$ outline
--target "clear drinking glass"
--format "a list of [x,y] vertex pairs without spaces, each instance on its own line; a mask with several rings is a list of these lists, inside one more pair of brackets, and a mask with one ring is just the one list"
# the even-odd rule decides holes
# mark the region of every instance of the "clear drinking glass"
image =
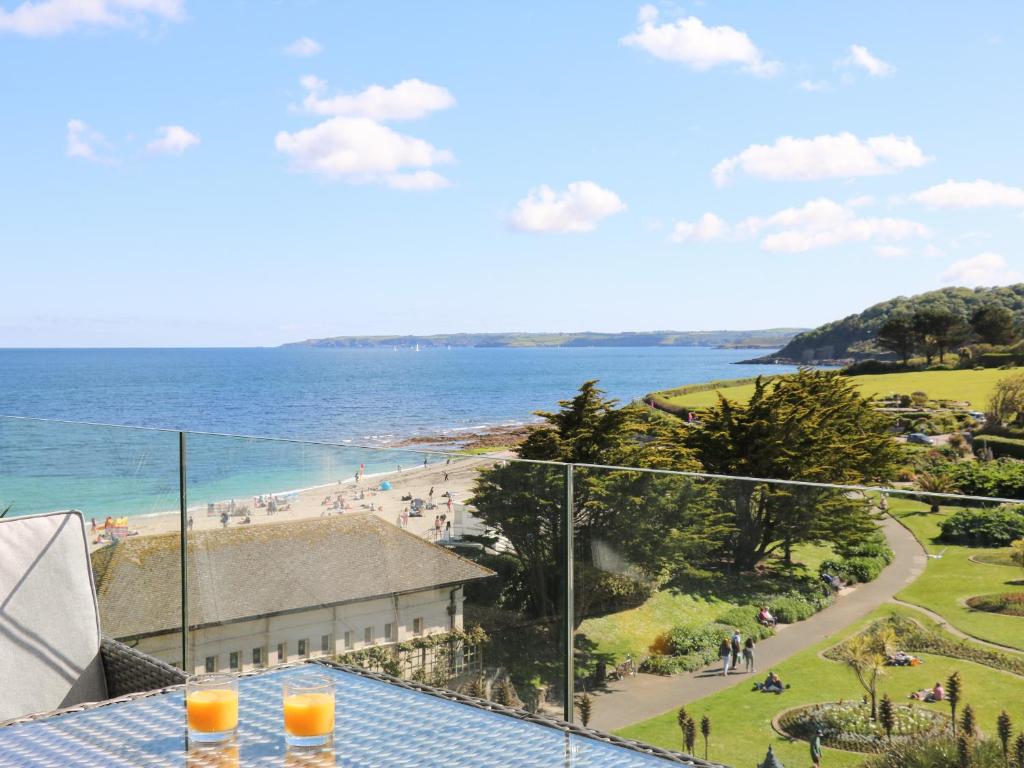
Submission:
[[326,745],[332,741],[335,722],[335,682],[327,675],[301,675],[286,680],[283,684],[283,713],[286,738],[286,743],[291,746],[306,747],[314,747]]
[[213,743],[226,741],[235,735],[238,725],[238,678],[224,675],[204,675],[191,678],[186,682],[186,704],[189,740],[194,742]]

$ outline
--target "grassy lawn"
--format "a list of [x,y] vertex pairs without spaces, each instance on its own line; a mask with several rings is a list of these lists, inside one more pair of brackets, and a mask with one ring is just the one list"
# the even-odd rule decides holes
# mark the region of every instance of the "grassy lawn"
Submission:
[[[784,709],[816,702],[861,699],[863,692],[852,673],[839,663],[822,658],[817,654],[878,618],[896,613],[913,616],[929,627],[935,626],[914,609],[887,605],[853,627],[796,655],[776,668],[780,676],[793,687],[780,696],[750,691],[750,677],[733,687],[688,705],[686,710],[696,718],[708,715],[712,723],[710,758],[738,768],[755,765],[762,759],[770,743],[785,766],[801,766],[810,764],[806,742],[789,742],[771,729],[771,719]],[[887,692],[895,701],[904,702],[911,691],[932,686],[938,680],[944,681],[952,671],[959,670],[963,679],[964,701],[974,707],[981,729],[993,733],[995,719],[1003,708],[1019,709],[1019,702],[1024,699],[1024,678],[965,661],[921,654],[924,664],[918,667],[890,668],[880,687],[880,692]],[[678,750],[681,744],[675,710],[618,731],[619,735]],[[862,765],[863,755],[826,749],[823,764],[832,767]],[[941,707],[940,711],[949,712],[946,704],[918,704],[925,707]],[[702,741],[698,738],[698,755],[703,756]],[[762,679],[767,670],[760,670],[755,679]]]
[[952,514],[955,508],[943,507],[938,514],[929,514],[927,505],[905,500],[895,500],[890,502],[890,512],[913,532],[932,554],[942,554],[941,559],[930,559],[925,573],[906,589],[896,596],[900,599],[925,607],[943,616],[952,626],[975,637],[1024,650],[1024,618],[972,610],[963,604],[963,600],[974,595],[1021,590],[1021,586],[1008,583],[1024,579],[1024,571],[1020,567],[977,563],[968,560],[973,555],[984,554],[988,555],[1001,554],[1007,550],[949,546],[932,540],[938,536],[940,522]]
[[[627,654],[640,657],[655,652],[658,638],[675,626],[681,624],[700,624],[712,622],[729,609],[750,602],[743,599],[743,590],[727,595],[720,594],[722,590],[702,589],[683,588],[665,589],[657,592],[641,605],[635,608],[585,620],[577,631],[596,644],[596,652],[611,654],[618,661]],[[806,572],[817,573],[820,562],[833,556],[831,548],[826,546],[802,545],[794,549],[794,559]]]
[[[1020,373],[1018,369],[1009,370],[988,369],[979,371],[971,370],[936,371],[857,376],[850,379],[867,395],[908,394],[914,391],[924,391],[932,399],[966,400],[976,409],[984,408],[995,383],[1004,377]],[[654,394],[657,399],[672,406],[694,409],[704,408],[716,403],[718,392],[731,400],[746,401],[754,391],[752,383],[738,386],[724,386],[720,389],[676,394],[671,390]],[[766,376],[771,374],[770,368],[766,368]]]

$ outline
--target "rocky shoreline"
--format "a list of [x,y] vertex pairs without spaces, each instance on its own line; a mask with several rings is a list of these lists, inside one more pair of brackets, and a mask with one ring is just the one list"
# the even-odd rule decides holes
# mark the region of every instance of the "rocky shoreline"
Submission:
[[496,426],[473,432],[463,432],[438,435],[424,435],[408,438],[398,443],[398,447],[429,447],[464,450],[506,449],[518,447],[537,426],[536,424],[528,425],[518,425]]

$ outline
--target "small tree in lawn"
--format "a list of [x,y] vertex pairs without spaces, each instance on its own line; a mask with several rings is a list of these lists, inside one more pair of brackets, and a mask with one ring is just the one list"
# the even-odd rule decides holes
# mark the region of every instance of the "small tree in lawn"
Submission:
[[964,708],[962,716],[961,725],[962,735],[969,740],[974,738],[976,730],[976,723],[973,709],[968,703]]
[[1023,568],[1024,568],[1024,538],[1022,538],[1011,542],[1012,551],[1011,554],[1011,559]]
[[855,636],[848,641],[843,655],[846,666],[853,671],[862,687],[870,698],[871,714],[872,720],[878,720],[877,693],[879,678],[885,674],[887,658],[895,643],[895,635],[891,627],[886,624]]
[[695,722],[692,718],[688,718],[685,727],[686,753],[692,755],[695,749],[697,726]]
[[1013,760],[1013,764],[1014,768],[1024,768],[1024,732],[1017,735],[1017,737],[1014,743]]
[[580,720],[583,726],[587,727],[591,718],[592,712],[592,699],[588,693],[584,692],[581,696],[577,698],[576,704]]
[[1009,763],[1009,754],[1010,742],[1012,735],[1012,725],[1011,718],[1005,710],[1000,713],[997,719],[997,732],[1004,758],[1004,762],[1008,767]]
[[895,713],[892,702],[888,694],[884,694],[880,703],[878,716],[880,722],[886,733],[887,738],[891,740],[892,736],[892,732],[895,724]]
[[685,748],[686,729],[686,725],[690,718],[684,707],[682,705],[677,712],[677,723],[680,730]]
[[709,717],[706,715],[702,717],[700,727],[701,733],[703,737],[705,750],[704,751],[704,759],[708,760],[708,749],[709,739],[711,732],[711,723]]
[[956,716],[958,703],[962,692],[961,687],[961,680],[959,672],[955,671],[949,677],[947,681],[946,692],[946,697],[951,708],[952,726],[954,737],[956,736],[957,724]]

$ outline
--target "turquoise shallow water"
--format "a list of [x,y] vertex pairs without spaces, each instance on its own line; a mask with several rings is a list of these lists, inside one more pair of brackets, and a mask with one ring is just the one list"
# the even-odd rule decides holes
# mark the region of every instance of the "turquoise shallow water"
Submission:
[[[382,349],[0,350],[0,414],[328,441],[340,448],[203,436],[189,437],[189,503],[202,503],[327,483],[351,477],[361,463],[369,474],[423,461],[421,456],[396,450],[366,451],[355,445],[387,446],[404,437],[528,421],[535,410],[554,408],[586,379],[597,379],[608,394],[626,402],[653,390],[689,383],[793,370],[733,364],[754,355],[755,351],[700,348],[437,349],[420,351]],[[90,516],[146,514],[178,507],[177,434],[0,419],[0,511],[10,503],[13,515],[73,507]]]

